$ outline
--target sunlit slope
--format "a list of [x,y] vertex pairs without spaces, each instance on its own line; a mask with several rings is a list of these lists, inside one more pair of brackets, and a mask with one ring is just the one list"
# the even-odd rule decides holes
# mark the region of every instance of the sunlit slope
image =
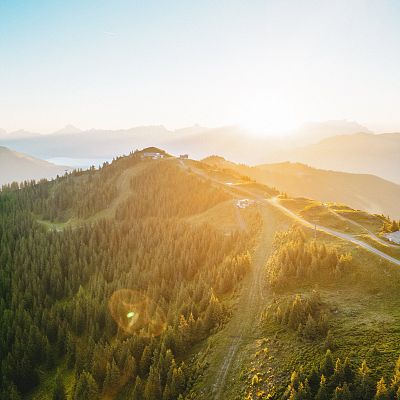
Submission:
[[[219,330],[229,319],[231,307],[250,268],[250,256],[259,227],[258,209],[254,203],[245,210],[236,210],[237,193],[183,167],[180,161],[155,148],[130,154],[100,168],[87,171],[77,171],[57,180],[28,185],[20,190],[9,189],[0,194],[0,231],[2,267],[0,276],[3,298],[0,308],[0,320],[5,339],[0,343],[1,353],[9,355],[1,364],[0,398],[14,398],[47,399],[64,392],[68,399],[99,399],[124,398],[175,399],[190,392],[195,378],[204,367],[197,363],[197,352],[191,351],[196,346],[202,348],[207,338]],[[222,217],[233,212],[233,216],[228,222]]]
[[[290,224],[289,214],[281,213],[268,202],[259,202],[266,214],[265,225],[260,236],[260,246],[254,253],[252,278],[245,281],[243,290],[231,319],[225,328],[209,340],[209,348],[201,355],[210,366],[195,386],[196,398],[234,399],[251,398],[293,398],[299,389],[295,384],[287,391],[292,371],[297,370],[303,385],[306,377],[314,386],[309,390],[316,396],[323,370],[324,357],[333,357],[333,369],[337,358],[342,359],[336,365],[351,363],[351,379],[346,382],[338,370],[337,375],[327,376],[330,395],[341,391],[344,384],[348,384],[348,390],[356,396],[359,390],[357,372],[362,362],[367,361],[369,373],[366,398],[374,398],[377,382],[383,377],[389,383],[395,371],[395,362],[399,355],[398,328],[399,319],[397,294],[400,275],[398,264],[372,253],[344,238],[360,237],[363,241],[392,254],[398,261],[400,250],[382,243],[379,237],[374,237],[383,222],[383,218],[332,203],[326,204],[308,199],[275,199],[300,218],[337,231],[347,234],[342,238],[310,228],[299,228],[299,234],[290,232],[279,234],[273,246],[267,230],[272,229],[272,235]],[[227,182],[223,174],[229,174],[228,170],[204,169],[198,172],[204,176],[204,170],[208,171],[212,180],[226,186]],[[371,345],[377,331],[381,335],[378,348]],[[264,260],[264,278],[259,275],[259,260]],[[397,390],[396,383],[392,383],[389,390]],[[283,219],[279,225],[275,224],[278,216]],[[261,303],[264,311],[256,311]],[[255,191],[254,198],[260,198]]]
[[[210,339],[210,347],[202,356],[210,366],[204,376],[195,386],[198,398],[232,399],[253,398],[289,398],[297,393],[297,385],[286,392],[292,371],[304,365],[306,376],[311,376],[313,364],[316,369],[318,385],[323,370],[318,369],[327,349],[344,362],[346,355],[351,357],[353,374],[364,359],[371,365],[369,393],[372,399],[376,390],[376,383],[383,375],[388,382],[393,374],[394,363],[399,353],[398,341],[385,334],[380,342],[386,351],[370,348],[371,339],[383,320],[387,329],[396,337],[399,317],[396,306],[392,307],[392,302],[397,303],[396,294],[399,276],[398,263],[391,262],[356,245],[345,238],[359,237],[399,259],[400,250],[381,243],[380,237],[374,237],[383,221],[381,217],[353,210],[349,207],[322,203],[307,199],[281,198],[276,200],[302,220],[312,222],[304,228],[298,228],[301,234],[281,233],[272,247],[267,231],[272,228],[272,235],[278,230],[285,230],[285,223],[278,225],[273,221],[279,216],[290,225],[290,214],[282,213],[269,202],[260,200],[260,206],[266,211],[266,225],[261,232],[261,247],[254,252],[253,269],[253,280],[249,278],[232,317],[226,328]],[[227,182],[223,174],[229,174],[229,170],[218,170],[214,167],[197,172],[203,176],[207,170],[212,180],[226,186]],[[278,305],[286,308],[286,318],[298,311],[298,321],[286,326],[287,322],[277,322],[275,315]],[[341,390],[344,381],[335,377],[330,384],[329,391]],[[256,275],[260,259],[264,259],[264,278]],[[358,389],[355,378],[347,383],[351,391],[356,393]],[[296,298],[296,293],[300,295],[301,308],[297,310],[292,304]],[[326,232],[312,229],[314,221],[327,228]],[[347,232],[343,238],[331,235],[329,226],[337,232]],[[271,279],[281,267],[282,271],[279,279]],[[309,322],[310,304],[316,309]],[[260,304],[265,308],[263,312],[256,310]],[[315,396],[319,386],[313,386],[312,390]],[[254,198],[261,198],[254,191]]]
[[[239,371],[231,382],[233,390],[245,397],[249,395],[269,398],[289,399],[300,390],[297,383],[293,386],[293,373],[295,369],[303,386],[306,378],[310,386],[309,390],[314,399],[320,387],[321,374],[325,374],[330,399],[346,383],[354,398],[372,399],[375,395],[378,381],[383,377],[389,390],[396,392],[398,388],[396,380],[392,380],[400,350],[399,344],[400,332],[398,328],[400,320],[398,292],[400,275],[399,268],[357,247],[328,235],[320,234],[315,238],[311,230],[302,230],[300,236],[292,232],[282,234],[276,241],[270,258],[265,267],[267,287],[265,294],[265,308],[259,319],[254,338],[247,346],[247,357],[244,357]],[[357,397],[360,390],[359,369],[363,361],[367,362],[368,370],[367,395]],[[332,372],[325,370],[327,349],[332,359]],[[352,367],[347,376],[341,375],[341,366],[346,363]],[[241,398],[232,394],[232,399]],[[333,372],[336,364],[337,372]]]
[[311,198],[326,202],[337,202],[345,204],[353,208],[363,210],[368,212],[388,215],[393,218],[400,218],[400,208],[397,200],[400,196],[400,185],[394,183],[372,175],[347,173],[316,169],[302,164],[294,163],[265,164],[252,167],[233,163],[218,157],[210,157],[203,160],[211,165],[216,165],[222,168],[230,168],[243,175],[247,175],[259,182],[275,187],[291,196]]
[[[301,198],[282,197],[277,190],[252,180],[240,172],[197,161],[175,158],[156,148],[149,148],[118,159],[97,169],[76,172],[56,180],[0,193],[0,235],[3,263],[0,277],[5,299],[0,308],[0,318],[7,340],[0,343],[2,353],[10,354],[2,365],[1,398],[12,398],[17,391],[22,398],[49,399],[57,390],[66,393],[67,399],[191,399],[242,399],[246,397],[282,399],[290,379],[290,372],[304,364],[306,370],[323,355],[328,345],[337,357],[353,351],[355,364],[365,358],[370,361],[374,379],[382,374],[389,379],[392,359],[398,350],[397,340],[389,341],[376,358],[368,351],[374,332],[382,333],[381,347],[392,334],[397,339],[398,309],[396,297],[399,279],[398,265],[353,243],[354,237],[397,258],[398,250],[376,241],[381,217],[358,212],[348,207]],[[317,327],[314,334],[307,327],[307,311],[298,316],[301,328],[270,317],[268,310],[291,306],[298,293],[308,299],[316,287],[321,298],[313,317]],[[379,309],[389,334],[379,330]],[[318,325],[323,312],[327,314],[323,324]],[[328,234],[333,229],[343,237]],[[293,224],[300,226],[284,234]],[[335,347],[329,343],[334,335]]]

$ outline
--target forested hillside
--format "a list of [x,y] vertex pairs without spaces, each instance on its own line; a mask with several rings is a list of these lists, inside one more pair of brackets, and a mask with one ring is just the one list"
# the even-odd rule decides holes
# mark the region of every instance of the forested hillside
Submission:
[[76,171],[56,180],[26,183],[18,191],[14,185],[4,189],[0,196],[0,307],[1,399],[38,398],[65,399],[110,399],[118,395],[123,399],[177,399],[184,394],[188,395],[192,382],[203,368],[196,361],[193,345],[201,341],[224,324],[230,312],[223,299],[230,296],[250,267],[250,252],[258,224],[256,212],[248,222],[248,229],[227,235],[207,224],[189,224],[185,218],[205,211],[230,198],[230,194],[183,169],[175,159],[143,160],[140,152],[135,153],[86,172]]
[[[285,207],[295,212],[313,201],[279,196],[277,191],[229,170],[190,160],[177,159],[156,148],[150,148],[85,171],[77,170],[52,181],[29,182],[5,186],[0,194],[0,307],[1,399],[63,400],[108,399],[158,400],[229,399],[397,399],[399,387],[399,303],[398,296],[400,273],[393,263],[337,237],[293,223],[293,218],[301,224],[303,214],[284,213]],[[381,228],[382,221],[364,213],[362,218],[358,213],[356,226],[335,219],[334,229],[357,235],[363,224],[373,230]],[[317,223],[331,227],[333,216],[323,206]],[[363,238],[398,258],[398,248],[386,248],[364,232]]]

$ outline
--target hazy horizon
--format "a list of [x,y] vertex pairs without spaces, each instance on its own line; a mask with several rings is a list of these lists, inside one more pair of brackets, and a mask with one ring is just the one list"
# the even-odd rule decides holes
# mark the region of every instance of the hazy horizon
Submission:
[[[207,130],[211,130],[225,128],[237,128],[242,130],[250,135],[257,137],[264,136],[278,139],[279,137],[284,138],[294,135],[301,134],[301,131],[314,128],[318,126],[331,124],[333,125],[338,124],[359,126],[359,128],[345,134],[364,133],[378,134],[391,133],[400,133],[400,125],[398,130],[387,129],[375,130],[365,124],[359,123],[359,121],[342,119],[342,120],[307,121],[296,126],[289,130],[273,132],[261,132],[240,124],[231,124],[208,126],[203,125],[196,122],[188,125],[171,126],[162,123],[158,124],[136,125],[106,128],[99,126],[88,127],[83,128],[73,123],[68,123],[65,125],[49,131],[39,131],[31,130],[25,127],[21,127],[13,130],[7,130],[0,126],[0,139],[2,134],[6,137],[9,135],[26,133],[38,135],[67,134],[72,134],[81,132],[100,131],[120,131],[150,127],[161,127],[171,132],[177,132],[181,130],[192,128],[197,128]],[[334,132],[331,136],[335,136]]]

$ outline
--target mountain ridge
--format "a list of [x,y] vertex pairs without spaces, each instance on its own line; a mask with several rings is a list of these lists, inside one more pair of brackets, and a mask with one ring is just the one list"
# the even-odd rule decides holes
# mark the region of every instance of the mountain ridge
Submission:
[[26,154],[17,152],[4,146],[0,146],[0,185],[9,184],[13,182],[19,182],[32,180],[36,180],[44,178],[53,178],[58,175],[62,175],[70,168],[63,166],[59,166],[38,158],[36,158]]

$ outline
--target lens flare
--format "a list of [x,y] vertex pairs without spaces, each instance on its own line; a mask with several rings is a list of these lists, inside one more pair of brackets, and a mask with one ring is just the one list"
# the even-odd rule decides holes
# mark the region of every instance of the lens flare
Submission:
[[113,318],[118,325],[125,333],[130,334],[136,333],[142,336],[147,337],[158,336],[166,329],[166,321],[165,314],[157,304],[146,296],[139,292],[127,289],[121,289],[113,293],[109,301],[109,309]]

